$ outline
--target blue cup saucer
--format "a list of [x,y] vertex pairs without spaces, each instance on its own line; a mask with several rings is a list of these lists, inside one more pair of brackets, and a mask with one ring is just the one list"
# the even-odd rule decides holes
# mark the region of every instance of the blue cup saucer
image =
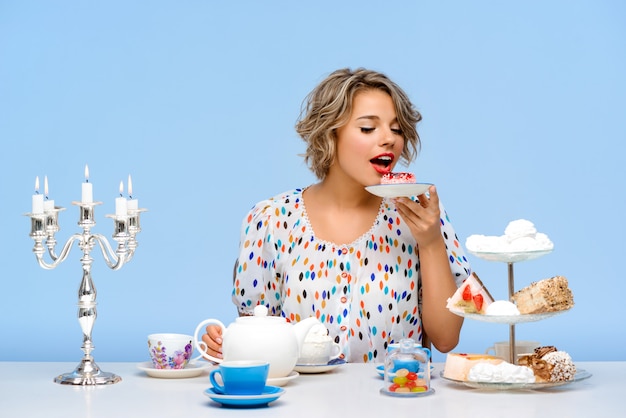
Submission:
[[283,388],[275,386],[265,386],[262,393],[257,395],[232,395],[219,393],[212,387],[205,390],[204,394],[214,401],[228,407],[235,407],[244,408],[268,406],[268,404],[276,400],[286,392]]

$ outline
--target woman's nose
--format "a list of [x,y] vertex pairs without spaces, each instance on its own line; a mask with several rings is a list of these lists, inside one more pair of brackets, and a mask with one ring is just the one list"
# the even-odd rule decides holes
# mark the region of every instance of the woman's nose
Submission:
[[395,143],[397,139],[393,132],[389,129],[385,129],[382,133],[380,141],[380,145],[385,146],[391,145],[395,144]]

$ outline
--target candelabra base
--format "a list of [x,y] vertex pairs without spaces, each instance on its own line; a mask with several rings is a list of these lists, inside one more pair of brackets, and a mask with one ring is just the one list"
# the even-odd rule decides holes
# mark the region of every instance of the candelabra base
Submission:
[[117,383],[121,381],[121,377],[109,372],[103,372],[92,359],[84,358],[83,359],[73,372],[62,374],[54,378],[55,382],[60,384],[67,385],[91,386],[98,385],[105,385]]

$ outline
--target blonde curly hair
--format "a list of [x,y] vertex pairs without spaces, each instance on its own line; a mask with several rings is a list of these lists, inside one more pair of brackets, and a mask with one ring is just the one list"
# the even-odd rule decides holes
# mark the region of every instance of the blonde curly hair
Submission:
[[399,160],[407,165],[415,158],[421,146],[416,127],[417,123],[422,119],[421,114],[417,111],[405,92],[385,75],[379,72],[361,68],[354,70],[344,68],[333,72],[308,94],[303,103],[300,115],[295,127],[297,132],[307,145],[306,151],[303,156],[308,166],[321,181],[325,178],[335,158],[336,148],[336,130],[347,123],[351,115],[354,97],[357,93],[372,89],[384,91],[392,98],[400,127],[404,137],[404,147]]

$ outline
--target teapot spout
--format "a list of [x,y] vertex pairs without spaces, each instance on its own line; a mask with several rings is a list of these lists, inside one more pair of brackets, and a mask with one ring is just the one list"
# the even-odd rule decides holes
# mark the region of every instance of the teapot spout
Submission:
[[294,332],[298,345],[298,352],[300,352],[302,348],[305,339],[310,330],[316,325],[323,325],[317,318],[313,317],[309,317],[294,324],[293,327]]

